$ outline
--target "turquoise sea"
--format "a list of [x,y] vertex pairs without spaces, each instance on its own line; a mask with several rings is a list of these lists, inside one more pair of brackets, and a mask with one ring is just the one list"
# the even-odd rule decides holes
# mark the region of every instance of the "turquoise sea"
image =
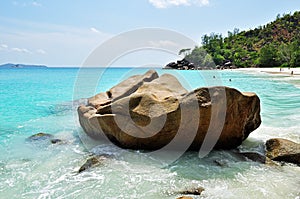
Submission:
[[[281,167],[269,166],[250,161],[241,161],[230,152],[222,151],[213,151],[207,157],[200,159],[197,152],[188,152],[172,164],[162,167],[152,164],[147,154],[139,151],[124,151],[107,142],[91,149],[82,138],[82,130],[78,124],[76,112],[76,107],[84,100],[78,100],[108,89],[123,79],[133,74],[143,74],[147,69],[118,68],[98,69],[60,68],[20,69],[0,69],[0,198],[110,198],[150,198],[175,198],[182,196],[176,192],[186,189],[201,186],[206,189],[201,196],[192,196],[196,198],[270,198],[275,199],[287,198],[300,199],[300,167],[287,164]],[[172,73],[178,76],[184,86],[188,89],[204,86],[221,85],[233,87],[243,91],[255,91],[261,100],[262,113],[262,125],[239,147],[243,151],[263,151],[263,142],[270,138],[283,137],[300,143],[300,77],[280,76],[262,73],[250,73],[235,71],[178,71],[158,70],[159,73]],[[89,156],[91,151],[108,154],[112,156],[102,165],[79,174],[75,173]],[[29,136],[40,132],[49,133],[66,142],[54,145],[47,142],[31,142],[27,140]],[[225,162],[223,168],[216,164],[216,160]]]

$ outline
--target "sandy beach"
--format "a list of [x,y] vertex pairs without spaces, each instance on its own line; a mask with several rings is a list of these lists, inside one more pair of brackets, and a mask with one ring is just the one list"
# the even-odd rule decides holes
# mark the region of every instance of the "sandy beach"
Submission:
[[272,74],[276,75],[291,76],[300,76],[300,68],[240,68],[236,70],[238,70],[248,72],[252,72],[256,73],[259,72]]

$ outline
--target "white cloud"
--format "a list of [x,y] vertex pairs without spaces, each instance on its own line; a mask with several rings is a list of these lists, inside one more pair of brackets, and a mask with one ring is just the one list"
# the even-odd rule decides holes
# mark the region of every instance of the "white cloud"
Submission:
[[209,4],[209,0],[199,0],[198,3],[201,7],[201,5],[204,6],[208,6]]
[[166,8],[170,6],[188,5],[189,5],[188,0],[149,0],[150,3],[157,8]]
[[4,49],[8,48],[8,45],[4,44],[1,44],[0,47]]
[[15,48],[11,48],[11,51],[16,52],[23,53],[27,53],[32,54],[32,52],[25,48],[19,48],[13,47]]
[[16,1],[14,1],[11,3],[15,6],[22,6],[23,5],[24,7],[24,4],[22,4]]
[[149,0],[149,3],[153,5],[154,7],[162,9],[163,8],[167,8],[173,6],[189,6],[194,5],[201,6],[205,6],[209,5],[209,0]]
[[29,50],[26,48],[21,48],[17,47],[9,48],[9,46],[5,44],[0,44],[0,50],[8,52],[17,53],[32,54],[47,54],[47,52],[45,50],[41,49],[39,49],[35,50],[35,53],[32,52],[34,51]]
[[100,31],[93,27],[89,29],[91,30],[91,31],[95,33],[100,33]]
[[174,42],[167,40],[160,40],[158,41],[149,41],[149,45],[153,47],[159,48],[170,47],[174,47],[178,46],[178,44]]
[[28,2],[27,3],[25,2],[14,1],[11,3],[15,6],[20,6],[25,7],[30,6],[41,7],[42,5],[42,4],[36,1]]
[[0,44],[0,51],[7,51],[8,47],[8,45],[4,44]]
[[37,7],[41,7],[42,5],[42,4],[35,1],[30,4]]
[[39,49],[35,51],[39,54],[43,54],[43,55],[48,53],[46,51],[42,49]]
[[[8,18],[0,18],[0,39],[1,37],[0,45],[4,43],[8,45],[8,49],[1,49],[0,62],[1,63],[9,62],[11,60],[22,63],[43,63],[49,65],[61,66],[62,65],[80,65],[92,51],[94,49],[104,41],[111,37],[112,35],[99,30],[97,34],[91,31],[90,27],[78,28],[77,27],[61,25],[45,23],[38,23],[30,21],[19,20]],[[22,29],[25,25],[31,27],[31,31]],[[13,24],[10,26],[6,26],[3,24]],[[14,46],[14,50],[10,49]],[[46,54],[42,54],[44,50]]]

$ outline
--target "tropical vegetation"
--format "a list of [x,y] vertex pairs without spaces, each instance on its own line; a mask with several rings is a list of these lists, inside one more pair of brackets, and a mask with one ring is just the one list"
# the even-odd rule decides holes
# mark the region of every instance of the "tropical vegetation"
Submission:
[[285,14],[282,16],[278,15],[276,20],[266,25],[260,26],[254,29],[240,32],[238,28],[232,31],[228,31],[228,35],[224,38],[222,34],[212,33],[209,35],[204,35],[202,38],[202,45],[197,46],[193,49],[182,49],[179,54],[184,55],[185,59],[193,63],[198,66],[205,67],[213,67],[216,65],[222,66],[228,62],[237,67],[295,67],[300,66],[300,12],[296,12],[292,14]]

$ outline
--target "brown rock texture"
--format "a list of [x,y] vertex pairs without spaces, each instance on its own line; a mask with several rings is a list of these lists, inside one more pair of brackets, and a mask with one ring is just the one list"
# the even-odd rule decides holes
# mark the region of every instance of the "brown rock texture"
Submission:
[[228,149],[235,148],[241,144],[249,135],[254,130],[259,127],[261,122],[260,113],[260,101],[258,97],[255,93],[242,93],[235,89],[221,86],[219,87],[199,88],[189,93],[174,76],[167,74],[160,76],[152,69],[143,75],[139,75],[133,76],[110,89],[109,91],[98,94],[88,100],[88,105],[78,107],[79,119],[80,123],[86,134],[95,139],[101,139],[105,136],[118,146],[125,148],[135,149],[156,150],[168,145],[170,149],[183,149],[188,145],[189,150],[198,150],[204,142],[207,145],[213,144],[214,148]]
[[297,164],[299,167],[300,163],[300,144],[294,142],[286,139],[278,138],[274,138],[269,140],[266,142],[266,156],[272,160],[276,161],[280,161]]
[[178,199],[194,199],[192,197],[186,196],[182,196],[180,197],[176,198]]
[[201,195],[201,194],[205,189],[202,187],[196,187],[198,188],[194,188],[179,192],[180,194],[189,195]]

